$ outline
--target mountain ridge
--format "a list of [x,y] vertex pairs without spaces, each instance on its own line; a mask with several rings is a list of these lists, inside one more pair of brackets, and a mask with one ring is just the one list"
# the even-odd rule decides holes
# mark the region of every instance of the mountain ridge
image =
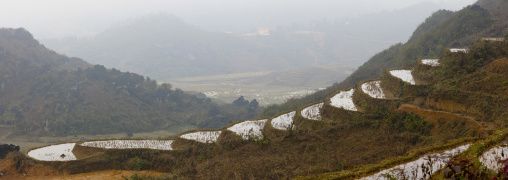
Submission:
[[172,89],[172,85],[165,83],[159,85],[157,82],[134,73],[122,72],[116,69],[108,69],[100,65],[91,65],[80,59],[63,56],[45,48],[34,39],[29,32],[23,29],[0,29],[0,125],[12,128],[2,132],[2,136],[9,132],[31,136],[45,135],[50,136],[60,136],[86,134],[128,133],[150,131],[164,129],[171,129],[174,133],[182,131],[188,128],[203,127],[215,127],[221,124],[229,123],[230,119],[253,117],[260,107],[244,107],[229,105],[219,106],[207,99],[188,94],[179,89]]

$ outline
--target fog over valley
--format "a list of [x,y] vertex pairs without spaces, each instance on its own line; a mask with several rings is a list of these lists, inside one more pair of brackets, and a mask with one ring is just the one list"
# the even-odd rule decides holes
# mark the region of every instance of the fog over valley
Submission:
[[146,1],[136,0],[112,0],[101,2],[82,0],[69,1],[63,0],[47,0],[43,1],[31,0],[5,0],[0,8],[1,13],[0,24],[5,27],[23,27],[31,31],[37,39],[58,38],[72,36],[83,37],[92,36],[103,31],[112,25],[134,18],[140,17],[147,14],[164,12],[176,15],[191,24],[196,25],[208,30],[222,32],[249,32],[261,27],[275,28],[276,26],[295,23],[301,23],[318,20],[354,17],[375,12],[388,11],[405,8],[414,5],[425,2],[435,3],[440,8],[452,10],[458,10],[467,5],[472,4],[475,0],[413,0],[409,1],[399,0],[376,1],[372,0],[316,0],[312,1],[302,0],[280,0],[276,1],[266,0],[216,0],[212,1],[202,0],[150,0]]

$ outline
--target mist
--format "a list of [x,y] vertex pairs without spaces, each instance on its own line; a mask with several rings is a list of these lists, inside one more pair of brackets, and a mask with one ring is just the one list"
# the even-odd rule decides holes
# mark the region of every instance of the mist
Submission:
[[265,0],[252,1],[220,0],[209,1],[205,0],[154,0],[145,1],[137,0],[120,0],[98,1],[76,0],[72,1],[62,0],[48,0],[44,1],[34,0],[5,0],[0,8],[0,23],[1,27],[25,28],[34,34],[35,38],[40,39],[70,37],[88,37],[93,36],[119,22],[149,14],[164,12],[176,15],[188,23],[198,26],[207,30],[221,32],[247,32],[260,27],[267,27],[274,28],[280,25],[295,23],[303,23],[314,20],[332,19],[357,16],[376,12],[396,10],[420,3],[434,3],[445,9],[458,10],[475,2],[475,0],[388,0],[384,1],[366,0],[315,0],[311,1],[297,0],[279,0],[275,1]]

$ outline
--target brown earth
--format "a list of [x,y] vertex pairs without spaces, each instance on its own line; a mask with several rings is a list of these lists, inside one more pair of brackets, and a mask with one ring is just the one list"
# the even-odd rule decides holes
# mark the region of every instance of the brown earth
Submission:
[[37,165],[29,166],[25,166],[19,170],[16,167],[16,160],[20,154],[19,152],[14,152],[8,154],[6,158],[0,160],[0,170],[3,174],[0,179],[5,180],[15,179],[18,180],[50,180],[71,179],[75,180],[104,179],[122,179],[122,177],[129,177],[136,173],[139,175],[150,176],[160,176],[164,174],[164,173],[153,171],[138,171],[118,170],[96,171],[92,172],[75,174],[71,175],[67,175],[63,172],[58,171],[49,167],[35,166]]
[[488,65],[487,70],[488,74],[491,73],[501,74],[508,77],[508,58],[502,58],[504,59],[499,59],[494,61]]
[[428,98],[415,98],[414,102],[412,103],[419,105],[421,105],[435,109],[442,110],[448,112],[458,113],[463,114],[474,114],[479,115],[482,113],[478,111],[472,106],[468,106],[464,104],[456,102],[457,101],[443,99],[439,99],[427,97]]
[[123,179],[123,177],[129,178],[130,177],[135,173],[139,175],[152,176],[160,176],[164,174],[159,172],[153,171],[137,171],[117,170],[109,170],[105,171],[98,171],[71,175],[51,176],[28,176],[6,177],[2,177],[2,179],[8,179],[31,180],[82,180],[109,179],[107,180]]
[[6,177],[7,176],[16,176],[18,175],[15,164],[14,157],[16,153],[12,153],[11,151],[4,159],[0,159],[0,170],[3,173],[4,177],[2,177],[2,179]]

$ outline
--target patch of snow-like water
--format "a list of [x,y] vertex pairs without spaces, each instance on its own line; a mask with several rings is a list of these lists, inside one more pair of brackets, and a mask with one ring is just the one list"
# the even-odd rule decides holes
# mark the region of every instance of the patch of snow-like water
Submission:
[[191,140],[193,140],[204,143],[212,143],[216,142],[220,135],[222,131],[201,131],[199,132],[194,132],[181,135],[180,138]]
[[75,143],[68,143],[64,144],[52,145],[32,150],[28,152],[28,156],[41,161],[65,161],[76,160],[76,156],[72,153],[72,151],[75,145]]
[[301,113],[303,117],[308,119],[315,120],[321,120],[320,110],[324,104],[325,103],[320,103],[308,107],[302,110]]
[[438,66],[440,65],[439,60],[440,59],[423,59],[421,60],[422,64],[433,66]]
[[219,93],[215,91],[207,91],[202,93],[206,95],[205,96],[209,97],[207,98],[212,98],[217,96],[218,94],[219,96]]
[[243,139],[247,140],[251,138],[257,138],[262,139],[263,137],[261,130],[263,129],[267,120],[263,119],[264,120],[246,121],[242,122],[234,125],[228,128],[227,129],[241,136],[242,136]]
[[[272,119],[271,122],[271,126],[277,129],[282,130],[288,130],[288,129],[291,125],[293,123],[293,119],[296,113],[296,111],[294,111],[284,114],[281,115],[277,117]],[[293,125],[293,129],[295,128]]]
[[104,141],[91,141],[80,144],[82,146],[94,147],[110,149],[149,149],[168,150],[172,150],[172,146],[173,140],[106,140]]
[[388,174],[395,178],[400,179],[423,179],[429,178],[429,175],[427,174],[426,178],[424,178],[424,172],[422,167],[429,168],[429,172],[432,174],[441,169],[445,166],[447,161],[452,157],[461,153],[469,148],[470,144],[467,144],[444,152],[436,153],[422,156],[422,157],[414,161],[387,169],[367,177],[361,178],[363,180],[383,179],[387,179],[387,174]]
[[450,52],[455,53],[460,53],[458,52],[463,53],[467,53],[470,51],[468,49],[460,48],[452,48],[451,47]]
[[374,81],[363,83],[361,86],[363,92],[374,98],[383,99],[387,98],[386,97],[380,85],[381,81],[379,79],[378,81]]
[[411,70],[393,70],[389,72],[391,73],[390,74],[398,78],[399,78],[404,81],[411,84],[411,85],[415,85],[415,81],[411,73],[413,71]]
[[479,160],[484,166],[488,168],[496,171],[504,167],[502,161],[508,158],[508,148],[506,144],[499,146],[493,148],[488,151],[483,153],[483,154],[479,159]]
[[348,91],[341,91],[330,99],[331,103],[330,104],[335,107],[340,108],[351,111],[357,111],[357,109],[354,104],[353,101],[352,97],[354,92],[354,89],[352,89]]

